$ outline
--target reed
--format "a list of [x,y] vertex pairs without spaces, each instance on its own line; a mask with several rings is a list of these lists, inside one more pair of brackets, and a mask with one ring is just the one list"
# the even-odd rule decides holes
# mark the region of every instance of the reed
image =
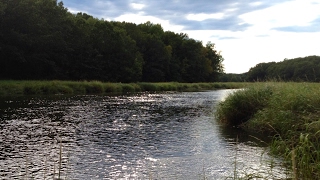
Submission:
[[104,88],[104,84],[102,82],[98,81],[93,81],[87,82],[89,81],[85,81],[81,83],[85,88],[86,92],[86,94],[100,94],[104,93],[105,89]]
[[270,98],[273,92],[269,86],[263,87],[251,86],[246,89],[242,89],[232,94],[224,101],[219,104],[215,113],[216,117],[225,125],[236,126],[240,125],[246,122],[253,117],[253,115],[266,106],[269,98]]
[[267,134],[273,136],[273,141],[270,145],[271,152],[284,158],[288,164],[288,167],[292,167],[292,179],[320,179],[320,145],[319,141],[320,135],[320,84],[314,83],[299,83],[269,82],[267,83],[258,83],[243,90],[240,90],[231,95],[224,101],[219,104],[215,114],[222,124],[227,125],[238,126],[247,130]]
[[151,83],[147,82],[131,83],[115,83],[96,81],[61,81],[57,80],[51,81],[18,81],[2,80],[0,83],[0,96],[23,95],[43,95],[66,94],[89,94],[122,93],[128,93],[146,91],[152,92],[163,91],[198,91],[218,89],[227,89],[242,88],[247,86],[251,83],[189,83],[167,82],[163,82]]

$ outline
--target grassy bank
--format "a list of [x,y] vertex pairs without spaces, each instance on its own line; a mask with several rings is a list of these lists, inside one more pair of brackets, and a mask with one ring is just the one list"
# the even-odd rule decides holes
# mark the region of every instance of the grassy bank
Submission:
[[292,179],[320,179],[320,145],[319,141],[320,135],[320,84],[314,83],[279,83],[270,82],[268,83],[258,83],[243,90],[239,90],[231,95],[224,101],[220,103],[216,112],[216,117],[220,120],[222,124],[232,126],[238,126],[249,131],[264,133],[274,136],[273,142],[269,145],[272,152],[283,157],[292,169]]
[[249,83],[179,83],[175,82],[157,83],[143,83],[145,82],[137,83],[108,83],[97,81],[10,81],[6,81],[2,80],[4,81],[0,81],[0,96],[17,95],[39,95],[62,94],[93,94],[116,93],[136,92],[147,91],[196,91],[218,89],[225,89],[240,88],[244,87]]

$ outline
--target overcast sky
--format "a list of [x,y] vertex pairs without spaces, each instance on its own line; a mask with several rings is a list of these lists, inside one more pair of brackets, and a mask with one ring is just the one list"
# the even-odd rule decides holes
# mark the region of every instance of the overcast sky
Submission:
[[83,12],[100,19],[131,22],[138,24],[150,21],[156,24],[161,24],[165,31],[172,31],[178,33],[187,33],[189,37],[201,41],[205,44],[209,41],[213,42],[224,58],[224,65],[226,73],[241,73],[246,72],[252,67],[261,62],[281,61],[287,58],[305,57],[311,55],[320,55],[320,0],[240,0],[236,1],[232,0],[63,0],[64,5],[71,13]]

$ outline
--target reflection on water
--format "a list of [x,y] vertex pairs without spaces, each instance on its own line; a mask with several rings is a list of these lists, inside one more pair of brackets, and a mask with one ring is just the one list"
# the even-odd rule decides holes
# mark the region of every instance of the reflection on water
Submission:
[[[269,156],[264,147],[255,146],[252,139],[236,142],[236,135],[221,129],[212,115],[215,105],[228,94],[231,90],[221,90],[208,92],[174,93],[151,94],[147,93],[117,96],[63,96],[19,98],[3,99],[0,104],[0,161],[0,178],[5,179],[52,179],[59,176],[64,179],[200,179],[205,177],[209,179],[224,179],[234,176],[235,164],[239,174],[252,173],[267,174],[272,170],[276,177],[283,177],[284,171],[277,165],[280,161]],[[274,162],[271,169],[269,161]]]

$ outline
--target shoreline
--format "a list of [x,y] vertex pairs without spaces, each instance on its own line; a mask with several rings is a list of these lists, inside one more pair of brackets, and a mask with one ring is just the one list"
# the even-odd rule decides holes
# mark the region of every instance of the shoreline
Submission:
[[96,81],[63,81],[59,80],[41,81],[34,80],[30,81],[26,80],[0,80],[0,97],[6,96],[23,95],[46,95],[63,94],[68,95],[77,94],[75,95],[84,94],[82,95],[92,94],[128,93],[150,91],[154,92],[167,91],[200,91],[204,90],[227,89],[234,89],[246,87],[249,83],[222,83],[218,82],[210,83],[189,83],[167,82],[148,82],[126,83],[115,83]]

